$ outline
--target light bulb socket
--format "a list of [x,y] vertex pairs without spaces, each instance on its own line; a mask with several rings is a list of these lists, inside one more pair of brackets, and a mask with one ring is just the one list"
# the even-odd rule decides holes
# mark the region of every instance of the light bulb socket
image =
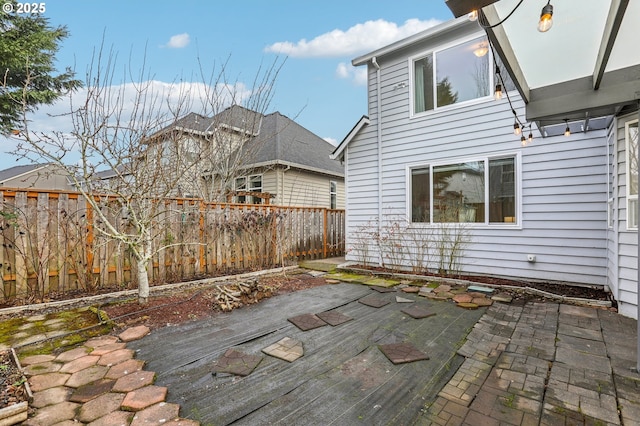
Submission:
[[514,133],[515,135],[519,135],[521,134],[521,130],[520,125],[516,122],[515,121],[513,128],[514,126]]
[[533,134],[530,132],[528,136],[528,142],[532,142],[533,138]]

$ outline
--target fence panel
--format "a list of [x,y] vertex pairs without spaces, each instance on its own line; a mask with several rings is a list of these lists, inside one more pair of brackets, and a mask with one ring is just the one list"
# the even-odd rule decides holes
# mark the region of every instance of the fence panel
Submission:
[[[114,197],[100,196],[100,210],[94,213],[80,193],[73,192],[0,188],[0,259],[1,297],[4,302],[20,299],[27,302],[47,299],[56,295],[80,290],[89,293],[106,288],[135,288],[135,274],[131,272],[136,260],[125,244],[105,235],[101,214],[120,231],[133,232],[133,225]],[[344,255],[345,211],[315,207],[291,207],[221,203],[208,203],[198,199],[167,199],[159,203],[157,216],[152,221],[152,241],[155,254],[149,265],[151,283],[173,282],[198,277],[237,271],[256,270],[292,263],[298,260]]]

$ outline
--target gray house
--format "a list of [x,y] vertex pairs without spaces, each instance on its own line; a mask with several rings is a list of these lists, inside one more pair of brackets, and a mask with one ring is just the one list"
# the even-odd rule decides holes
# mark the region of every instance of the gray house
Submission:
[[[444,232],[465,232],[465,251],[455,266],[457,272],[556,282],[604,286],[611,291],[623,315],[637,316],[637,216],[638,172],[637,163],[638,125],[637,103],[621,101],[615,108],[601,109],[600,115],[557,113],[553,119],[526,120],[529,112],[518,81],[511,62],[502,62],[489,46],[486,30],[463,16],[352,60],[354,65],[368,68],[368,114],[362,117],[332,154],[344,162],[347,200],[347,260],[402,269],[438,271],[438,254],[423,244],[426,239],[438,240]],[[493,91],[498,84],[506,96],[496,101]],[[362,235],[374,236],[364,245]]]
[[11,188],[24,188],[54,190],[68,190],[72,189],[65,171],[53,164],[46,163],[36,164],[20,165],[8,168],[0,171],[0,186]]
[[207,200],[223,200],[241,203],[266,203],[288,206],[308,206],[344,209],[344,173],[343,164],[329,157],[335,147],[289,118],[277,112],[266,115],[235,105],[211,117],[191,113],[153,135],[146,142],[150,146],[149,151],[162,150],[157,156],[165,169],[184,165],[189,171],[176,190],[176,195],[203,198]]

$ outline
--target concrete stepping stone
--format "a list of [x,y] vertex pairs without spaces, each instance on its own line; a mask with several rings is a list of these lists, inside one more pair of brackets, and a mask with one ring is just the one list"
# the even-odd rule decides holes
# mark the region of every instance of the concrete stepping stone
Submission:
[[302,331],[306,331],[327,325],[327,323],[314,314],[304,314],[293,317],[286,319],[292,323],[296,326]]
[[478,309],[479,306],[477,304],[470,302],[466,303],[458,303],[457,306],[462,308],[471,310]]
[[31,364],[23,368],[24,373],[28,376],[32,376],[36,375],[57,372],[68,373],[68,371],[60,371],[60,370],[64,364],[53,362],[42,362],[44,363]]
[[131,349],[125,349],[121,349],[110,352],[101,356],[97,363],[99,365],[106,366],[110,366],[118,364],[134,358],[136,352]]
[[51,405],[57,404],[68,400],[71,390],[64,386],[61,386],[53,388],[47,389],[43,391],[34,393],[33,400],[29,405],[35,408],[42,408],[46,406]]
[[484,297],[477,297],[472,299],[471,303],[473,303],[481,307],[491,306],[494,302],[492,300],[488,298],[483,296]]
[[395,299],[397,303],[414,303],[414,300],[409,299],[398,296],[396,296]]
[[81,407],[80,408],[78,414],[77,419],[84,423],[89,423],[100,418],[105,416],[111,412],[118,411],[125,396],[123,393],[106,393],[88,402]]
[[80,405],[68,401],[57,404],[48,406],[41,409],[37,410],[36,415],[23,423],[25,425],[52,425],[64,422],[65,421],[74,419],[77,410]]
[[292,362],[303,356],[304,352],[302,342],[288,337],[286,337],[262,350],[266,354],[290,362]]
[[513,299],[509,294],[503,293],[499,293],[494,295],[491,297],[491,300],[504,303],[511,303]]
[[118,364],[111,367],[104,378],[116,380],[131,373],[142,370],[144,366],[144,361],[135,359],[131,359]]
[[472,301],[474,297],[470,294],[466,293],[461,293],[463,294],[456,294],[453,298],[454,302],[459,303],[468,303]]
[[[91,421],[91,426],[103,426],[126,425],[130,425],[131,420],[134,416],[134,413],[123,411],[114,411],[92,422]],[[167,425],[168,423],[163,424]]]
[[[116,381],[112,380],[101,379],[94,382],[78,387],[72,394],[69,399],[72,402],[84,403],[89,401],[97,397],[106,393],[110,392],[114,385]],[[98,416],[94,418],[102,417]]]
[[401,289],[403,292],[408,293],[418,293],[421,289],[423,287],[413,286],[409,286]]
[[433,289],[433,292],[438,293],[450,292],[451,288],[451,286],[449,285],[443,284]]
[[101,356],[117,350],[124,349],[126,348],[126,343],[123,342],[119,343],[115,342],[96,347],[91,353],[91,355],[97,356]]
[[376,294],[372,294],[362,298],[357,301],[360,303],[375,308],[379,308],[386,305],[391,302],[386,298]]
[[109,335],[101,336],[92,338],[85,342],[84,346],[86,346],[94,349],[103,346],[115,343],[117,343],[119,339],[115,336]]
[[37,364],[52,361],[56,358],[52,355],[32,355],[34,356],[29,356],[24,358],[20,360],[22,366],[27,366],[33,364]]
[[47,389],[65,385],[65,384],[71,376],[70,374],[60,373],[56,372],[33,376],[28,380],[32,391],[35,392],[39,392]]
[[62,373],[75,373],[96,364],[100,358],[99,356],[87,355],[88,356],[81,357],[63,365],[62,366],[59,371]]
[[428,297],[433,295],[434,293],[434,289],[430,287],[420,287],[418,293],[419,296]]
[[104,378],[108,371],[108,367],[98,365],[94,365],[85,369],[72,374],[66,382],[65,385],[74,388],[79,388],[79,387]]
[[481,286],[480,286],[473,285],[468,287],[468,291],[473,292],[478,292],[486,294],[492,294],[494,291],[494,289],[492,288]]
[[394,289],[396,288],[385,287],[376,285],[372,285],[371,288],[372,289],[380,293],[388,293],[397,291]]
[[115,383],[112,389],[113,392],[129,392],[154,383],[155,379],[155,372],[142,370],[140,371],[136,371],[132,373],[125,376],[119,378]]
[[131,426],[148,425],[164,425],[168,421],[177,419],[179,415],[180,406],[177,404],[161,402],[136,413],[131,423]]
[[420,319],[429,317],[435,315],[435,313],[431,311],[424,307],[418,305],[414,305],[403,309],[400,311],[404,313],[415,319]]
[[119,339],[123,342],[128,342],[140,339],[150,333],[149,327],[142,325],[134,327],[128,328],[118,335]]
[[332,326],[336,326],[352,320],[353,318],[339,312],[335,311],[327,311],[316,314],[318,318]]
[[428,360],[429,358],[426,354],[420,351],[413,345],[407,342],[400,343],[396,343],[381,345],[379,345],[379,348],[384,355],[394,364],[398,364],[412,362],[420,360]]
[[82,346],[62,353],[56,357],[56,361],[63,363],[69,362],[81,357],[85,356],[89,354],[91,350],[89,348]]
[[127,393],[121,405],[121,409],[128,411],[140,411],[144,409],[160,402],[164,402],[167,394],[167,388],[153,385],[149,386],[146,386],[136,390]]
[[217,373],[226,373],[241,376],[248,376],[257,366],[261,362],[263,358],[262,356],[249,354],[233,349],[228,349],[216,362],[213,369]]

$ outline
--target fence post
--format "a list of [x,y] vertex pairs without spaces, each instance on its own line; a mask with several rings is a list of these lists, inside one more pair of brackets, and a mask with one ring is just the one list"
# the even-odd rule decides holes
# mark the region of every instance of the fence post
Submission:
[[327,235],[328,231],[328,209],[324,208],[323,211],[323,258],[327,259],[328,255],[328,239]]
[[199,255],[200,269],[199,271],[202,275],[206,270],[206,249],[207,247],[205,239],[205,205],[204,200],[201,199],[199,202],[199,238],[200,242],[199,249]]
[[94,239],[93,211],[90,203],[86,202],[86,213],[85,217],[87,222],[87,238],[86,242],[87,254],[87,263],[86,267],[87,279],[88,280],[87,285],[93,286],[93,279],[94,251],[93,252]]

